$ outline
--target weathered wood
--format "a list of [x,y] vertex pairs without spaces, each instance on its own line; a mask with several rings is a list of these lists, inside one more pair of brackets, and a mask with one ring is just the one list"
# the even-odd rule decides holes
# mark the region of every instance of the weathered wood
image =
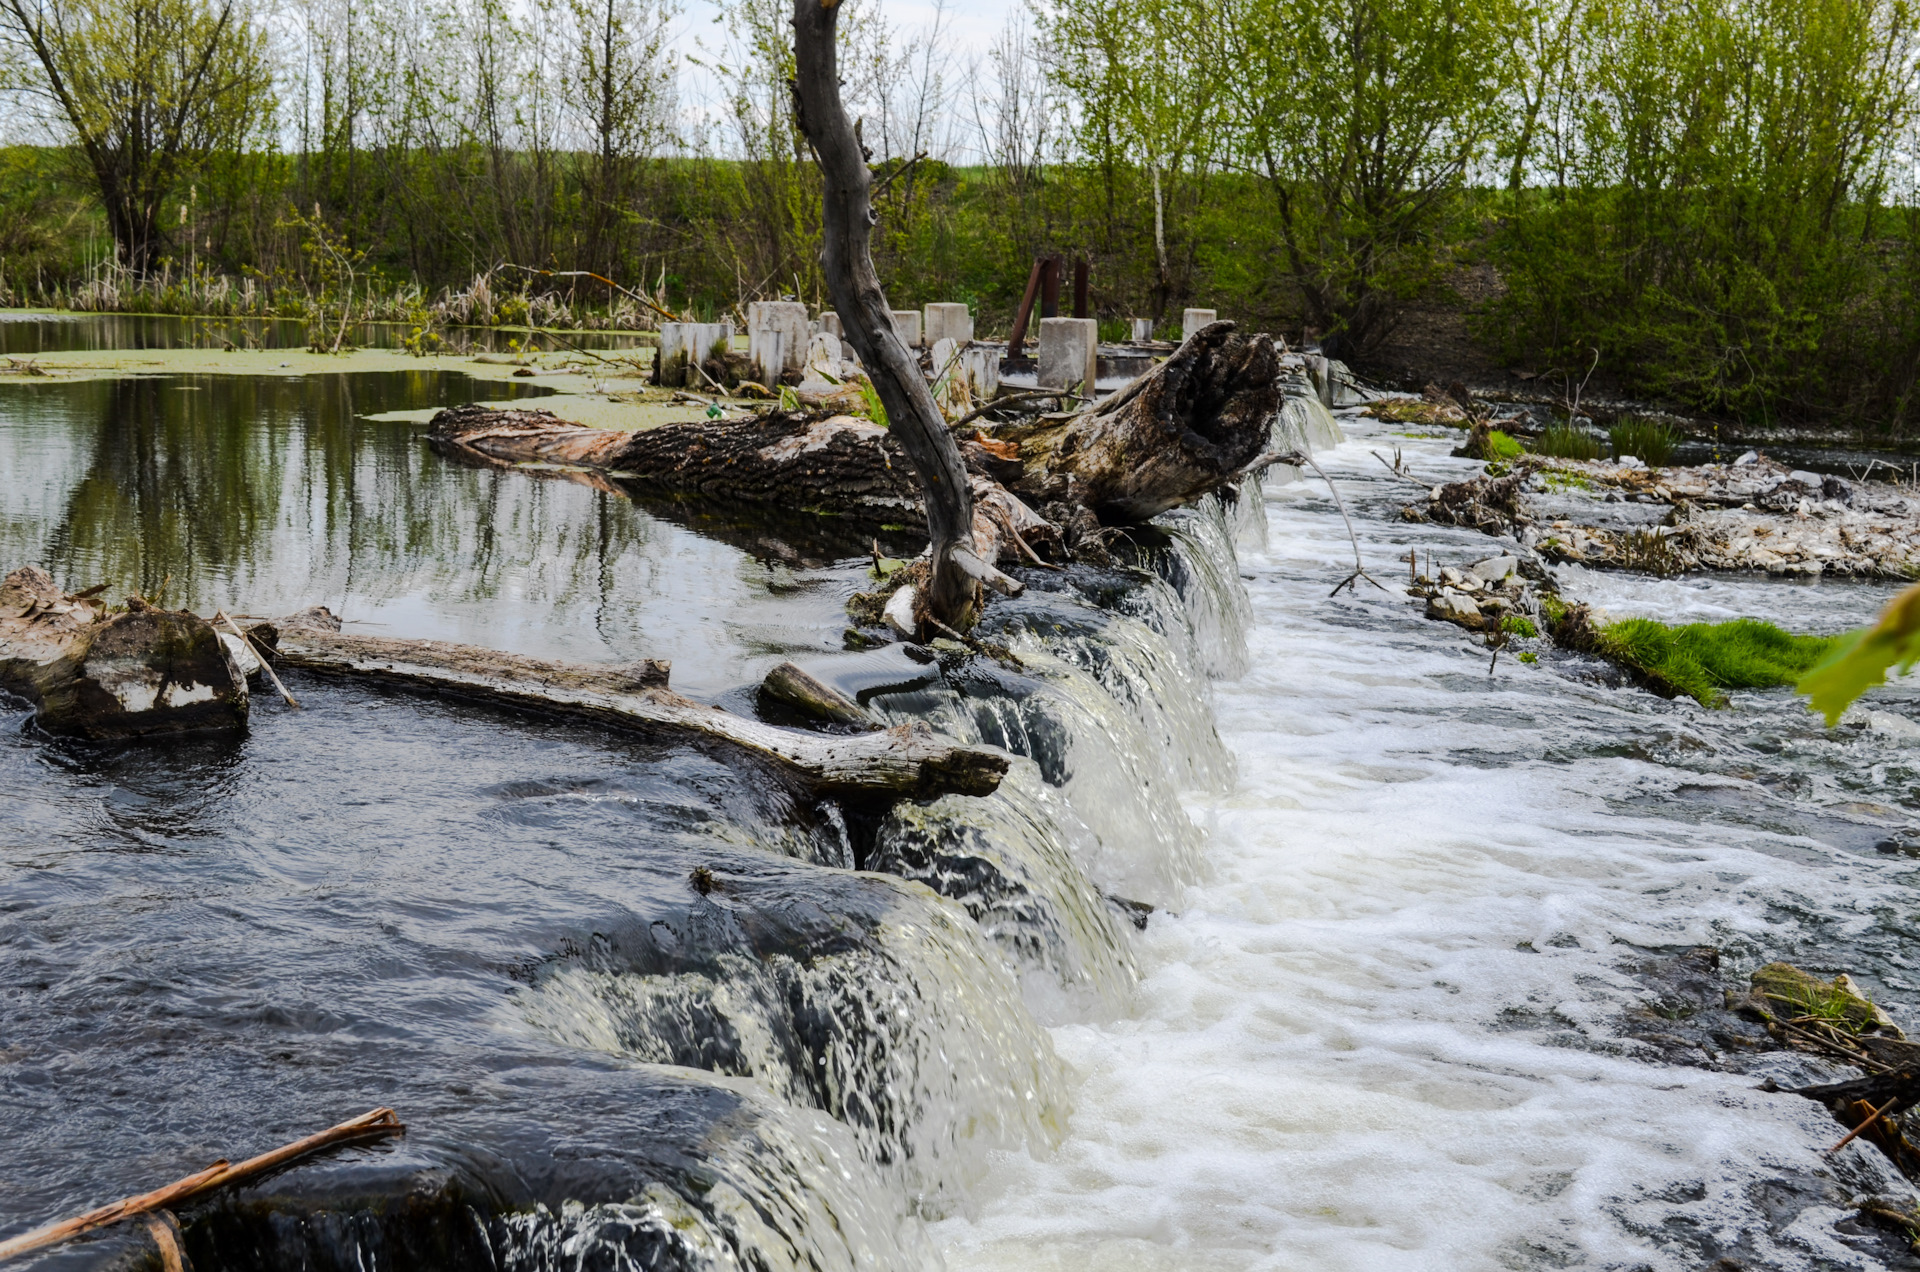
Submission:
[[761,690],[763,695],[811,717],[828,723],[870,730],[881,727],[866,710],[837,690],[821,681],[790,661],[783,661],[770,670],[763,679]]
[[38,725],[52,734],[106,740],[155,734],[244,727],[248,713],[248,683],[211,623],[190,613],[159,610],[134,597],[124,612],[112,613],[91,598],[66,596],[46,572],[26,566],[0,582],[0,687],[24,698],[35,706]]
[[972,627],[981,606],[980,586],[953,560],[954,549],[971,544],[973,514],[969,476],[954,438],[946,427],[914,357],[899,338],[869,250],[871,228],[877,218],[870,200],[872,177],[866,155],[841,101],[836,31],[840,4],[794,0],[795,68],[792,89],[797,123],[815,151],[823,182],[821,267],[837,313],[887,412],[891,434],[906,451],[923,489],[933,568],[928,603],[933,618],[962,631]]
[[152,1192],[119,1200],[76,1217],[33,1230],[0,1243],[0,1261],[41,1249],[128,1219],[185,1205],[219,1188],[242,1183],[333,1145],[401,1134],[406,1130],[391,1108],[381,1108],[234,1165],[224,1159]]
[[279,622],[273,640],[275,661],[313,672],[372,680],[415,691],[447,694],[521,710],[588,720],[658,741],[714,748],[772,765],[816,793],[860,799],[991,794],[1007,771],[1008,757],[995,751],[955,743],[924,728],[899,727],[855,736],[832,736],[769,725],[687,699],[666,688],[667,664],[653,660],[622,666],[558,662],[445,642],[344,634],[326,610],[310,610]]
[[1240,336],[1231,322],[1214,322],[1194,334],[1167,360],[1083,412],[994,429],[993,437],[1018,443],[1022,473],[1004,481],[1015,494],[1036,505],[1062,500],[1090,507],[1106,521],[1138,521],[1195,499],[1238,477],[1263,452],[1283,400],[1278,353],[1267,335]]

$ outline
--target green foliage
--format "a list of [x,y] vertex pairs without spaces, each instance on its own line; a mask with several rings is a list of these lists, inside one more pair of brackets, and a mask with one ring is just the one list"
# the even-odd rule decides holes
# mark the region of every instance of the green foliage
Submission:
[[1531,619],[1521,615],[1507,615],[1501,619],[1500,630],[1511,635],[1527,638],[1537,637],[1538,631]]
[[856,381],[865,403],[864,414],[875,423],[883,427],[889,427],[889,420],[885,406],[872,382],[863,375]]
[[1576,425],[1556,424],[1545,429],[1535,443],[1536,453],[1557,458],[1580,460],[1594,460],[1600,458],[1603,452],[1602,443],[1590,433]]
[[1680,438],[1666,422],[1637,417],[1624,417],[1608,430],[1616,456],[1635,456],[1651,468],[1663,467],[1668,463]]
[[1516,57],[1520,7],[1498,0],[1241,0],[1220,4],[1220,53],[1211,68],[1236,140],[1227,161],[1264,179],[1272,199],[1280,279],[1299,295],[1307,320],[1334,357],[1364,357],[1390,330],[1396,305],[1436,284],[1448,266],[1466,173],[1491,153],[1520,70]]
[[1486,446],[1487,458],[1496,461],[1509,461],[1525,453],[1525,449],[1520,442],[1501,430],[1493,430],[1489,433]]
[[1914,15],[1908,0],[1561,0],[1569,31],[1538,75],[1535,114],[1514,158],[1514,178],[1490,246],[1509,288],[1489,327],[1509,352],[1577,381],[1597,349],[1604,367],[1630,389],[1763,422],[1786,412],[1860,414],[1875,402],[1905,417],[1904,391],[1887,377],[1909,355],[1915,335],[1913,230],[1904,196],[1890,184],[1915,109]]
[[1599,626],[1595,632],[1597,652],[1709,707],[1725,706],[1724,690],[1774,687],[1792,684],[1834,649],[1837,638],[1795,635],[1759,620],[1742,619],[1724,623],[1672,626],[1649,619],[1628,619]]
[[1877,623],[1870,629],[1853,632],[1837,639],[1831,655],[1797,681],[1797,692],[1808,697],[1810,708],[1823,714],[1829,727],[1834,726],[1848,707],[1869,689],[1884,684],[1888,670],[1897,667],[1903,674],[1920,661],[1920,585],[1908,588],[1888,604]]

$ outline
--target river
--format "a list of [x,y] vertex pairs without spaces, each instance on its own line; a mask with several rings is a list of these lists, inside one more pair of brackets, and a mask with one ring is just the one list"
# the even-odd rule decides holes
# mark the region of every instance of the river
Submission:
[[[1279,473],[1262,493],[1166,518],[1126,571],[1032,572],[1028,595],[989,614],[1021,669],[841,651],[842,603],[863,572],[829,527],[752,528],[568,480],[448,465],[417,438],[423,409],[504,392],[447,370],[362,377],[164,377],[0,384],[0,544],[75,588],[106,581],[205,609],[331,605],[358,628],[586,659],[672,658],[676,688],[745,711],[765,666],[791,656],[896,720],[917,718],[1023,756],[1000,795],[907,807],[862,828],[696,755],[453,704],[302,678],[299,713],[259,698],[245,739],[99,748],[0,734],[0,1098],[0,1236],[387,1103],[410,1123],[405,1141],[309,1165],[184,1218],[195,1266],[1201,1268],[1858,1268],[1919,1266],[1893,1238],[1850,1221],[1854,1197],[1912,1193],[1870,1146],[1822,1157],[1840,1131],[1820,1106],[1755,1087],[1831,1073],[1803,1056],[1715,1055],[1658,1041],[1659,967],[1699,945],[1718,948],[1726,985],[1773,958],[1854,976],[1899,1018],[1920,1023],[1912,858],[1888,848],[1920,806],[1920,704],[1902,687],[1877,694],[1864,724],[1827,732],[1783,691],[1741,694],[1721,713],[1619,687],[1584,660],[1500,661],[1391,590],[1328,594],[1352,555],[1324,485]],[[1563,588],[1623,615],[1766,618],[1820,632],[1867,622],[1890,591],[1877,585],[1568,574]],[[1465,474],[1436,440],[1345,417],[1348,439],[1318,452],[1348,501],[1370,571],[1394,585],[1410,549],[1456,564],[1492,554],[1489,539],[1394,516],[1410,495],[1368,452],[1398,444],[1423,477]],[[126,1231],[44,1256],[46,1267],[113,1265],[151,1248]],[[699,866],[721,881],[714,897],[687,886]]]

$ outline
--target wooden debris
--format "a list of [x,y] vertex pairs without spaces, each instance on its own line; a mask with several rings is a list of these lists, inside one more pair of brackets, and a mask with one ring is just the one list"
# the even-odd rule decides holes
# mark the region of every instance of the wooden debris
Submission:
[[130,1218],[171,1210],[198,1199],[219,1188],[240,1184],[333,1145],[404,1133],[405,1127],[390,1108],[379,1108],[315,1134],[234,1165],[223,1159],[207,1168],[148,1193],[120,1200],[86,1213],[17,1236],[0,1243],[0,1261],[57,1244]]
[[65,595],[44,571],[24,566],[0,581],[0,687],[32,702],[39,726],[51,733],[93,739],[116,739],[155,734],[244,727],[249,710],[246,678],[233,661],[212,624],[194,614],[157,609],[132,596],[124,611],[114,612],[90,597]]
[[668,664],[653,659],[620,667],[545,660],[458,644],[341,633],[337,619],[322,608],[280,621],[273,656],[281,664],[320,673],[372,680],[408,690],[450,695],[525,711],[588,720],[664,742],[698,746],[772,765],[815,793],[871,801],[952,794],[987,795],[997,788],[1010,763],[1006,754],[941,738],[925,727],[899,727],[853,736],[833,736],[766,724],[688,699],[667,689]]
[[770,670],[762,681],[761,691],[765,696],[821,721],[870,731],[881,727],[866,710],[837,690],[814,677],[790,661],[783,661]]

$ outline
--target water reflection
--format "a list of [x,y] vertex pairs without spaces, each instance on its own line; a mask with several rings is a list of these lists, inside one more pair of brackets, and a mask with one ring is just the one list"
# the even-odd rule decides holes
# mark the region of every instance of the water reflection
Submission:
[[[41,564],[69,589],[103,583],[208,612],[220,607],[272,615],[322,603],[370,629],[591,660],[653,656],[673,659],[677,686],[714,693],[742,677],[747,660],[761,650],[825,642],[842,626],[836,597],[798,589],[777,551],[748,552],[650,514],[606,487],[448,464],[421,442],[419,426],[368,417],[543,391],[425,369],[294,378],[191,375],[0,385],[0,565]],[[778,608],[761,605],[775,589],[788,594]]]
[[[55,352],[206,348],[219,348],[228,342],[240,348],[305,349],[310,339],[304,320],[257,318],[200,318],[160,315],[68,313],[0,310],[0,356],[31,357]],[[632,332],[567,332],[563,338],[530,332],[527,328],[458,328],[445,334],[449,342],[482,350],[504,350],[515,340],[523,345],[535,337],[542,348],[631,348],[648,338]],[[349,327],[345,342],[359,348],[401,349],[410,328],[399,323],[367,323]]]

